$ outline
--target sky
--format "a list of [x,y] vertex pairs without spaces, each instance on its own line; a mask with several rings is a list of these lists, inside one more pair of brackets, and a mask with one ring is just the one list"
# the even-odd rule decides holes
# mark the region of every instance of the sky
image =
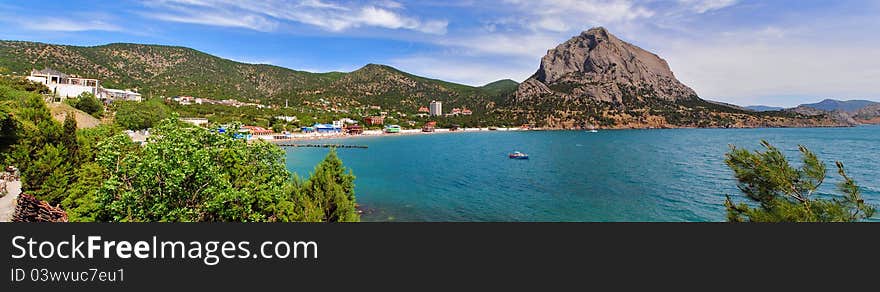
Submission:
[[296,0],[241,1],[235,0],[128,0],[110,1],[70,0],[60,1],[0,0],[0,39],[88,46],[119,42],[184,46],[229,59],[249,63],[264,63],[313,72],[353,71],[369,63],[385,64],[418,75],[477,86],[501,79],[525,80],[536,71],[545,52],[590,27],[603,26],[620,38],[666,58],[678,79],[695,89],[702,98],[744,105],[792,106],[828,98],[880,100],[880,0],[831,1],[665,0],[557,0],[441,1],[364,0],[360,1]]

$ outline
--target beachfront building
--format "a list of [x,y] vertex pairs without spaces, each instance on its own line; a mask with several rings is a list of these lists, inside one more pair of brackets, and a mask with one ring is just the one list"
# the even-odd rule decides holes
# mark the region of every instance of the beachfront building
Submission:
[[302,127],[301,130],[304,133],[319,133],[323,134],[336,133],[342,133],[342,127],[337,127],[332,124],[324,124],[316,123],[309,127]]
[[350,125],[345,126],[344,131],[346,134],[353,135],[358,135],[362,134],[364,130],[363,129],[361,126],[354,124]]
[[384,123],[384,117],[380,116],[369,116],[371,117],[367,117],[364,119],[365,125],[383,125]]
[[26,78],[33,82],[40,83],[48,87],[55,95],[61,99],[76,97],[84,93],[90,93],[97,96],[99,95],[100,81],[96,79],[80,78],[74,76],[70,76],[64,73],[51,69],[47,68],[42,70],[32,70],[30,75]]
[[429,106],[429,111],[430,115],[435,116],[443,115],[442,114],[442,102],[438,101],[431,101],[430,105]]
[[253,135],[267,135],[274,134],[274,131],[270,129],[262,128],[264,127],[252,126],[242,126],[240,130],[244,130],[248,133],[252,134]]
[[425,124],[422,128],[422,131],[425,132],[434,132],[436,127],[436,121],[430,121],[426,123]]
[[245,139],[252,140],[250,139],[271,140],[276,139],[277,134],[271,129],[255,126],[242,126],[239,130],[239,134],[243,135]]

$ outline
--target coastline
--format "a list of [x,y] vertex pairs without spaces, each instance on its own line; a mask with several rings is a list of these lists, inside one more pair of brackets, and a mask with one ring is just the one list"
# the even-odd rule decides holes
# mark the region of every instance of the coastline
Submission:
[[[511,128],[498,128],[494,130],[487,128],[466,128],[453,131],[446,129],[437,129],[433,132],[424,132],[419,129],[402,130],[398,133],[388,134],[381,130],[367,130],[362,134],[354,135],[342,133],[335,133],[329,134],[325,133],[293,134],[287,139],[276,139],[271,136],[257,136],[251,141],[262,141],[279,144],[283,143],[305,141],[335,140],[342,139],[376,137],[387,137],[421,135],[432,135],[466,133],[516,132],[537,131],[589,131],[590,129],[539,128],[535,129]],[[615,127],[607,128],[596,128],[600,131],[652,130],[698,129],[728,129],[732,130],[741,129],[766,129],[789,128],[847,128],[863,126],[880,126],[872,124],[862,124],[864,125],[846,126],[821,126],[799,127],[737,127],[733,128],[715,127],[675,127],[653,128],[648,127],[642,128]]]
[[498,128],[494,130],[489,130],[489,128],[465,128],[453,131],[449,129],[436,129],[432,132],[425,132],[420,129],[401,130],[399,133],[388,134],[381,130],[365,130],[362,134],[354,135],[342,133],[334,133],[330,134],[324,133],[296,134],[292,134],[290,138],[286,139],[276,139],[270,136],[259,136],[253,139],[255,141],[259,140],[274,143],[280,143],[304,141],[314,141],[356,138],[377,137],[412,136],[413,135],[435,135],[446,134],[469,133],[499,132],[526,131],[539,131],[541,130],[516,128]]

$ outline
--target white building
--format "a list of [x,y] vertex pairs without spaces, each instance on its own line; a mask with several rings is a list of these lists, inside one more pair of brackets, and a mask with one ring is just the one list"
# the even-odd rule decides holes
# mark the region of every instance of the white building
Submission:
[[124,90],[113,89],[101,88],[99,97],[103,99],[135,101],[139,102],[142,101],[142,95],[138,93],[130,91]]
[[431,101],[430,105],[429,106],[429,112],[431,116],[438,116],[442,115],[442,102],[438,101]]
[[274,118],[281,120],[283,120],[289,123],[295,122],[299,120],[298,119],[296,116],[277,116]]
[[99,95],[99,80],[93,79],[73,77],[55,70],[49,68],[41,70],[32,70],[31,74],[27,78],[28,80],[46,85],[56,96],[62,99],[72,97],[76,97],[84,93],[90,93],[97,96]]
[[181,118],[180,120],[184,122],[190,123],[197,126],[203,126],[208,124],[208,122],[209,122],[207,118]]
[[101,99],[142,101],[142,97],[139,93],[126,90],[109,89],[101,87],[98,79],[81,78],[68,75],[59,71],[47,68],[42,70],[32,70],[30,76],[27,77],[28,80],[46,85],[54,95],[62,99],[77,97],[84,93],[90,93]]

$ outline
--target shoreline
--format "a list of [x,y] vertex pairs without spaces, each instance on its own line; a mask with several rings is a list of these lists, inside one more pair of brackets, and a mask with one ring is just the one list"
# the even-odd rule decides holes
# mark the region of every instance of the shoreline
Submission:
[[265,137],[259,137],[252,139],[255,141],[263,141],[277,144],[279,143],[303,141],[308,141],[331,140],[357,138],[380,137],[410,136],[419,135],[437,135],[446,134],[469,133],[500,132],[513,132],[538,131],[540,130],[516,128],[498,128],[495,130],[489,130],[489,128],[467,128],[454,131],[448,129],[436,129],[432,132],[425,132],[420,129],[402,130],[398,133],[386,133],[382,130],[366,130],[363,134],[353,135],[341,133],[325,134],[314,133],[310,134],[292,134],[292,137],[288,139],[276,139]]
[[[377,137],[386,137],[443,134],[508,132],[549,131],[591,131],[588,129],[568,129],[552,128],[534,129],[512,128],[498,128],[495,130],[489,130],[489,128],[466,128],[461,130],[452,131],[448,129],[437,129],[433,132],[424,132],[420,129],[402,130],[398,133],[388,134],[381,130],[366,130],[363,134],[353,135],[341,133],[325,134],[314,133],[308,134],[292,134],[292,137],[288,139],[275,139],[270,136],[258,136],[250,141],[263,141],[276,144],[291,142],[330,140]],[[667,128],[606,128],[595,129],[599,131],[655,130],[697,129],[722,129],[726,130],[767,129],[808,129],[812,128],[816,129],[829,128],[849,128],[863,126],[880,126],[868,124],[869,125],[847,126],[826,126],[804,127],[757,127],[735,128],[709,127],[689,127]]]

